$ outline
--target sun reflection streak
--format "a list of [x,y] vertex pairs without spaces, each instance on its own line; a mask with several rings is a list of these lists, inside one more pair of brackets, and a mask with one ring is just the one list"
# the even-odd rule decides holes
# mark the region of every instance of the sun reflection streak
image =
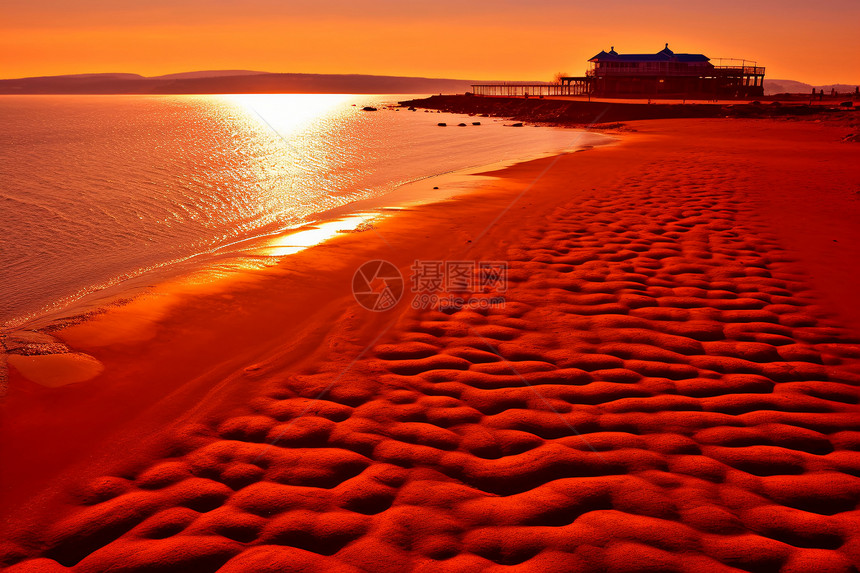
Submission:
[[323,221],[297,230],[291,233],[287,233],[268,239],[263,246],[245,252],[248,254],[263,255],[270,257],[279,257],[296,253],[323,242],[342,233],[355,232],[372,229],[372,221],[383,217],[378,213],[357,213],[352,215],[328,221]]
[[[218,97],[236,112],[239,122],[246,127],[242,132],[255,135],[249,143],[255,148],[256,161],[253,166],[257,172],[256,181],[263,186],[256,198],[262,201],[261,217],[269,224],[280,222],[293,226],[312,214],[335,206],[337,199],[329,190],[331,172],[344,162],[345,157],[334,156],[321,136],[329,132],[348,115],[355,114],[357,110],[346,105],[353,96],[341,94],[231,94]],[[282,216],[288,216],[289,222],[282,220]]]
[[257,115],[256,120],[262,125],[273,130],[288,145],[295,145],[289,137],[300,132],[317,120],[330,115],[332,111],[354,96],[339,94],[230,94],[222,96],[226,101],[236,104],[245,110]]

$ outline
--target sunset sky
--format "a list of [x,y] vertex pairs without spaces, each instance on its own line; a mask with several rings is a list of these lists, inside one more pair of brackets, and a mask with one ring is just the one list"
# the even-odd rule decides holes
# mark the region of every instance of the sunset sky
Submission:
[[0,78],[94,72],[131,72],[149,76],[193,70],[220,69],[247,69],[278,72],[359,73],[478,79],[547,80],[560,71],[581,75],[590,56],[614,45],[619,52],[657,52],[667,41],[676,52],[702,52],[711,57],[745,57],[766,65],[768,78],[794,79],[815,84],[860,82],[860,36],[855,32],[860,18],[860,0],[781,0],[702,2],[619,0],[590,1],[566,0],[455,0],[424,2],[380,0],[248,0],[242,3],[219,0],[0,0]]

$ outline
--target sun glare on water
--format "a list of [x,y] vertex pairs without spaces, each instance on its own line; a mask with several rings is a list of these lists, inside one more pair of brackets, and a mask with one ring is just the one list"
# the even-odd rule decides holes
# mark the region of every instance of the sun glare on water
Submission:
[[277,134],[286,139],[290,136],[299,132],[310,124],[330,114],[353,96],[341,94],[232,94],[220,96],[227,101],[237,104],[256,117],[258,121],[266,127],[275,130]]

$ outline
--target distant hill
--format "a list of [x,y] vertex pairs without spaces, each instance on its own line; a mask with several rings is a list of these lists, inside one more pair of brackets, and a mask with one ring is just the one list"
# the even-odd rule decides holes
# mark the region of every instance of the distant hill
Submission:
[[[348,74],[322,74],[276,73],[247,70],[204,70],[147,77],[130,73],[105,73],[77,74],[0,80],[0,94],[195,94],[218,93],[400,93],[404,94],[461,93],[469,91],[472,83],[488,83],[484,81],[416,77]],[[853,93],[855,86],[843,84],[817,86],[793,80],[766,79],[764,83],[765,95],[788,93],[809,94],[814,87],[828,95],[833,87],[840,93]]]
[[111,79],[121,79],[126,80],[145,79],[145,77],[138,74],[128,73],[85,73],[81,74],[69,74],[53,76],[42,76],[21,78],[14,81],[22,81],[41,80],[50,78],[57,79],[67,79],[71,80],[80,79],[100,79],[104,80]]
[[253,75],[267,74],[271,72],[243,70],[208,70],[204,71],[197,71],[169,74],[149,77],[148,79],[187,79],[207,77],[227,77]]
[[405,94],[462,93],[469,90],[473,81],[435,78],[365,75],[274,73],[239,70],[215,70],[190,72],[154,77],[145,77],[134,74],[83,74],[24,78],[0,80],[0,94],[196,94],[219,93],[401,93]]
[[764,84],[764,89],[765,95],[773,95],[786,93],[799,94],[810,94],[813,87],[819,92],[822,88],[827,95],[835,88],[838,93],[853,93],[855,89],[856,85],[841,84],[819,85],[814,86],[810,84],[792,80],[772,79],[765,79]]

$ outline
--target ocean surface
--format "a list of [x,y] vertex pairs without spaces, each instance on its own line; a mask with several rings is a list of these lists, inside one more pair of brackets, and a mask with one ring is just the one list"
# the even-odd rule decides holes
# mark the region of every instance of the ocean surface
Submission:
[[[585,143],[579,131],[540,127],[511,128],[499,120],[382,108],[412,96],[301,95],[145,96],[0,96],[0,325],[13,325],[65,306],[89,294],[194,259],[236,243],[295,228],[316,220],[320,213],[364,199],[383,197],[407,183],[459,170],[574,148]],[[381,108],[376,112],[361,111],[366,104]]]

